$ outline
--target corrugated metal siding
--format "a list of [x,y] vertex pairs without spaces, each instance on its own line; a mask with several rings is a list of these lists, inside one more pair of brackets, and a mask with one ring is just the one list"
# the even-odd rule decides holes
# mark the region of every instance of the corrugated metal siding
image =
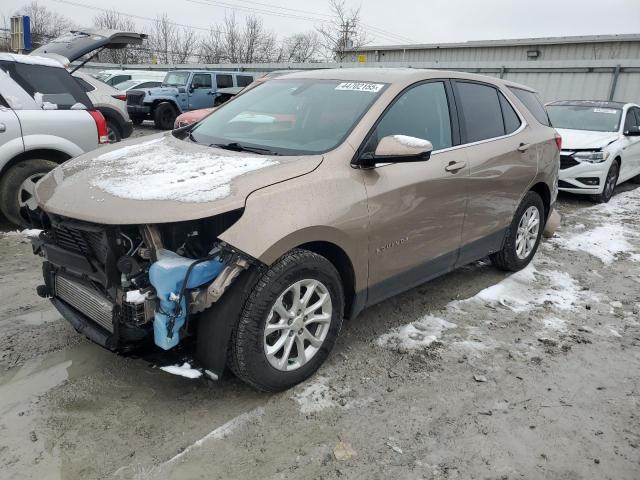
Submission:
[[[537,90],[544,102],[561,99],[583,99],[606,100],[608,99],[612,78],[612,73],[557,73],[535,72],[527,73],[509,72],[503,78],[529,86]],[[635,88],[640,90],[640,85]]]
[[506,61],[519,61],[528,60],[527,51],[532,50],[539,50],[539,55],[536,60],[530,60],[533,64],[537,61],[568,60],[597,60],[623,58],[640,58],[640,42],[604,42],[602,43],[588,43],[545,45],[537,45],[533,43],[528,46],[524,45],[492,47],[468,47],[464,48],[456,47],[431,48],[427,49],[383,50],[376,52],[375,48],[365,49],[359,52],[348,55],[346,61],[357,61],[358,55],[366,55],[368,62],[415,62]]
[[640,72],[635,72],[633,73],[622,73],[619,75],[614,97],[614,100],[628,102],[632,102],[640,104]]

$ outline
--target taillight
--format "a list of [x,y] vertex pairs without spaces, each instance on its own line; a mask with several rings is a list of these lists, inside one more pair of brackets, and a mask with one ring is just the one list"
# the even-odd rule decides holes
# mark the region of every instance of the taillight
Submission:
[[99,144],[108,143],[108,134],[107,123],[104,117],[101,112],[93,110],[88,110],[89,113],[93,118],[96,124],[98,136],[98,140]]
[[126,94],[123,94],[119,95],[112,95],[112,97],[118,100],[125,101],[126,103],[127,98]]
[[557,132],[555,135],[555,140],[558,150],[561,151],[562,149],[562,138]]

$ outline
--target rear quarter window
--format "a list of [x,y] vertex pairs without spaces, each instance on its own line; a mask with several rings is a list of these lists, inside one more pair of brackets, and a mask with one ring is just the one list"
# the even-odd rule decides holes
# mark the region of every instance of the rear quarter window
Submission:
[[243,87],[247,86],[253,82],[253,77],[245,75],[237,75],[236,78],[237,86],[239,87]]
[[0,61],[0,67],[9,73],[13,80],[19,84],[21,88],[34,98],[36,93],[43,94],[45,100],[57,104],[57,109],[70,109],[75,103],[80,103],[90,110],[94,107],[81,86],[64,68],[52,67],[43,65],[25,64],[14,62],[6,62]]
[[232,75],[222,74],[217,74],[216,77],[216,82],[217,88],[224,88],[233,87],[233,77]]
[[550,126],[551,124],[546,109],[536,93],[526,90],[514,87],[508,87],[511,92],[520,100],[539,123],[546,126]]

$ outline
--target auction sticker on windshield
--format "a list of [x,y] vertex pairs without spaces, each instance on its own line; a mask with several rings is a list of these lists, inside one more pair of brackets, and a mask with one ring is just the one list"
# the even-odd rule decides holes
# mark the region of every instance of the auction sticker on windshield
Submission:
[[334,89],[337,90],[360,91],[373,92],[375,93],[380,91],[383,88],[384,84],[371,83],[353,82],[342,82]]

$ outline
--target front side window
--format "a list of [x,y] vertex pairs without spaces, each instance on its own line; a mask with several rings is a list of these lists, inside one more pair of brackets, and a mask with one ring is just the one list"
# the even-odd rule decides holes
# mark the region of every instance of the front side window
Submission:
[[233,87],[233,79],[232,75],[222,74],[217,74],[216,77],[216,82],[217,88],[224,88]]
[[466,133],[466,143],[472,143],[478,141],[499,137],[505,134],[504,122],[498,92],[494,87],[481,84],[464,82],[456,82],[462,113],[461,123]]
[[578,130],[606,132],[616,132],[619,128],[622,115],[622,110],[619,108],[610,108],[581,105],[576,105],[564,104],[562,105],[549,105],[547,108],[553,127],[557,128]]
[[35,99],[55,105],[58,110],[69,109],[77,103],[84,105],[88,109],[94,108],[81,85],[63,68],[54,67],[42,65],[0,61],[0,68],[8,73],[20,86],[24,90]]
[[416,86],[401,95],[384,115],[377,127],[374,134],[377,138],[373,145],[369,140],[368,147],[374,150],[378,141],[387,135],[404,135],[428,140],[432,143],[434,151],[444,149],[452,146],[452,134],[448,103],[444,82],[431,82]]
[[177,71],[175,72],[168,72],[165,76],[163,82],[163,86],[169,86],[178,87],[185,86],[189,80],[190,72],[183,72]]
[[212,85],[211,76],[210,74],[194,74],[192,81],[192,87],[195,89],[211,89]]
[[550,126],[549,117],[542,102],[535,92],[513,87],[508,87],[511,91],[525,106],[539,123],[546,126]]
[[640,109],[636,108],[630,108],[627,112],[624,128],[625,132],[630,130],[632,127],[640,126],[640,117],[637,115],[640,113]]
[[320,153],[333,149],[342,142],[385,88],[386,84],[378,83],[307,79],[270,80],[259,87],[250,90],[222,106],[198,124],[191,132],[191,139],[202,144],[228,146],[235,143],[248,147],[265,149],[265,153],[288,154],[311,154]]

